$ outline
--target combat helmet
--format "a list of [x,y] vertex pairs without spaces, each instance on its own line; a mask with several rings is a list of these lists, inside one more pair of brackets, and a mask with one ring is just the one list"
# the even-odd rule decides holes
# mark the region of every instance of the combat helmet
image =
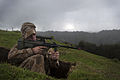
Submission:
[[32,23],[28,22],[24,22],[26,23],[23,23],[21,30],[21,32],[23,39],[25,39],[29,37],[31,35],[36,33],[36,29],[35,31],[36,26]]

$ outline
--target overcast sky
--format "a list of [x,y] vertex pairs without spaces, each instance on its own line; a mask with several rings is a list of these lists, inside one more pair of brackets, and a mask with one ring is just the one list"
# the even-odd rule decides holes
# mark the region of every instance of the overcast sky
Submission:
[[45,31],[49,30],[58,31],[90,31],[94,32],[103,30],[120,29],[120,0],[0,0],[0,29],[11,29],[11,27],[15,27],[13,28],[16,29],[20,30],[22,23],[26,22],[30,22],[34,23],[37,27],[37,31]]

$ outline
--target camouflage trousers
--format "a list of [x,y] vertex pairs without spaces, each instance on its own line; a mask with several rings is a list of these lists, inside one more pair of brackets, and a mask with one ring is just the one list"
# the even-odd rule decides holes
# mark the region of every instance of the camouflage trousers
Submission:
[[41,73],[50,75],[48,74],[52,73],[50,71],[51,68],[57,68],[58,66],[57,61],[47,58],[45,56],[38,54],[36,55],[32,55],[34,56],[29,57],[20,64],[19,67],[31,70],[31,71]]
[[36,55],[32,55],[34,56],[29,57],[21,63],[19,67],[31,70],[31,71],[45,74],[58,78],[62,77],[65,78],[67,77],[69,71],[71,71],[71,67],[76,65],[74,64],[69,62],[59,61],[59,62],[58,64],[57,60],[50,59],[43,56],[43,55],[38,54]]
[[44,56],[39,54],[35,55],[34,55],[28,58],[21,63],[19,67],[20,67],[31,70],[31,71],[40,73],[44,73],[45,75],[45,71],[44,62],[45,64],[44,60]]

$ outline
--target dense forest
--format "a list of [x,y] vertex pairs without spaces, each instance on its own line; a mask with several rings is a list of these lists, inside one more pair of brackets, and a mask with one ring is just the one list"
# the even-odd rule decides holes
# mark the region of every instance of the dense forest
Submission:
[[120,61],[120,43],[116,44],[108,44],[110,45],[103,44],[105,45],[102,44],[98,46],[95,44],[87,42],[81,41],[80,41],[78,46],[83,50],[90,52],[94,54],[95,54],[106,57],[114,59],[119,59]]

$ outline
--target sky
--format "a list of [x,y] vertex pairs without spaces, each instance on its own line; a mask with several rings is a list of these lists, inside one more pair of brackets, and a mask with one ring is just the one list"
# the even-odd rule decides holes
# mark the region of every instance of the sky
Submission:
[[120,29],[120,0],[0,0],[0,29],[9,30],[11,30],[13,26],[14,31],[15,30],[20,30],[21,26],[24,22],[31,22],[35,24],[37,28],[37,31],[78,31],[96,32],[98,31],[105,30]]

